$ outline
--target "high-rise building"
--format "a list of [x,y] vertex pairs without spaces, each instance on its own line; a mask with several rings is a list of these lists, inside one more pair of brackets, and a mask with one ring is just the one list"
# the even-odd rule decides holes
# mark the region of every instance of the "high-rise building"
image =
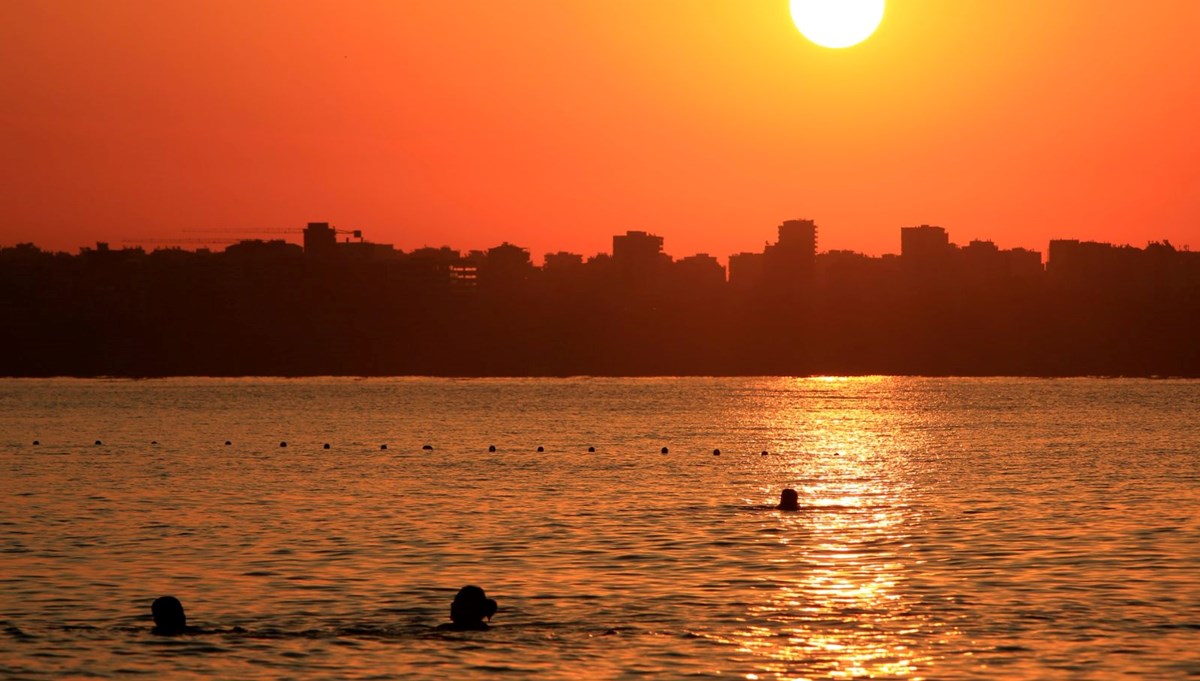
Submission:
[[812,219],[794,219],[783,222],[778,228],[778,240],[774,248],[787,254],[798,262],[805,262],[810,265],[816,254],[817,246],[817,227]]
[[329,257],[335,254],[337,249],[336,232],[328,222],[309,222],[303,232],[303,248],[305,256],[316,257]]
[[716,258],[706,253],[702,253],[680,259],[674,263],[674,276],[676,280],[686,287],[694,291],[700,289],[714,290],[723,287],[726,282],[726,274],[725,269]]
[[555,271],[570,271],[583,267],[583,255],[572,253],[564,251],[560,251],[555,253],[547,253],[544,257],[544,262],[543,269],[548,272]]
[[504,241],[501,245],[488,249],[483,256],[478,269],[478,276],[480,285],[510,285],[525,281],[530,277],[533,271],[530,255],[528,250]]
[[901,227],[901,257],[909,262],[920,263],[945,261],[951,251],[947,232],[942,227],[927,225],[907,227]]
[[763,278],[763,263],[764,257],[762,253],[743,252],[729,256],[729,284],[735,291],[744,292],[756,289],[761,286]]
[[643,231],[627,231],[625,235],[614,235],[613,240],[613,263],[620,276],[627,279],[645,279],[663,274],[671,261],[670,257],[663,252],[663,238]]
[[768,293],[792,297],[802,294],[812,288],[814,284],[816,249],[817,243],[817,227],[814,221],[807,219],[796,219],[783,222],[778,228],[778,239],[776,243],[766,245],[763,256],[763,268],[764,284]]
[[901,227],[901,253],[900,258],[902,269],[910,281],[918,281],[927,284],[947,284],[952,276],[953,257],[956,247],[949,242],[948,234],[942,227],[927,225]]

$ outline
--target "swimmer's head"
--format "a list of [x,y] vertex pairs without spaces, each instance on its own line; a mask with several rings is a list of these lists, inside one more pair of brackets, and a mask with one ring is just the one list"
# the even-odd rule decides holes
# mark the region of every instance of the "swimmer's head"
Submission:
[[179,633],[187,628],[186,617],[181,602],[173,596],[162,596],[153,601],[151,608],[156,631],[160,633]]
[[798,495],[797,491],[791,488],[785,488],[781,493],[780,502],[777,508],[781,510],[798,510]]
[[490,620],[495,614],[498,608],[495,600],[487,598],[483,589],[477,586],[469,585],[461,588],[452,603],[450,617],[456,626],[467,628],[487,628],[484,619]]

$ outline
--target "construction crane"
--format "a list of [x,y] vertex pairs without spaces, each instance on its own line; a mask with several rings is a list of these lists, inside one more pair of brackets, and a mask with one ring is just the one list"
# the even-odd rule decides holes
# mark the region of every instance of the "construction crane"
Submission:
[[122,239],[121,243],[125,244],[142,245],[219,245],[235,243],[241,239],[230,237],[232,238],[132,238]]
[[181,230],[186,234],[202,234],[215,235],[224,234],[229,236],[186,237],[178,238],[158,238],[124,239],[121,243],[141,245],[167,245],[171,246],[192,245],[230,245],[244,241],[252,241],[265,236],[300,235],[315,227],[327,234],[331,232],[337,235],[346,235],[363,242],[363,234],[361,230],[345,230],[333,228],[326,223],[311,223],[306,228],[194,228]]
[[[183,233],[230,234],[236,234],[246,237],[258,235],[302,234],[306,228],[223,228],[221,229],[184,229]],[[339,235],[348,235],[361,241],[363,240],[362,230],[344,230],[334,228],[334,232]]]

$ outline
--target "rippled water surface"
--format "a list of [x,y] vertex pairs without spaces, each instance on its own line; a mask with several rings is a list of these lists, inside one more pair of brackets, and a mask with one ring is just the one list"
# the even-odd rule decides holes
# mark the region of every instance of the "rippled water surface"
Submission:
[[[0,388],[0,678],[112,677],[143,673],[247,679],[507,676],[548,678],[721,677],[756,679],[884,677],[929,678],[1108,678],[1124,674],[1170,679],[1200,672],[1200,382],[1131,380],[793,379],[369,380],[6,380]],[[458,586],[481,584],[502,608],[486,632],[439,632]],[[163,593],[177,595],[202,633],[172,638],[150,635],[149,603]],[[771,509],[784,486],[800,491],[801,512]]]

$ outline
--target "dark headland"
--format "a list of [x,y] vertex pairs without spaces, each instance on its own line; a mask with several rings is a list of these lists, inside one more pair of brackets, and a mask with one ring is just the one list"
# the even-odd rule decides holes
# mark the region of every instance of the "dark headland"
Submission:
[[979,241],[955,246],[944,229],[925,225],[901,229],[901,254],[876,257],[845,251],[817,251],[817,226],[810,220],[788,220],[762,252],[733,254],[727,269],[707,253],[676,259],[664,253],[662,237],[634,230],[614,237],[612,252],[591,256],[552,252],[536,267],[527,250],[508,243],[467,254],[445,247],[402,252],[389,245],[344,237],[327,223],[309,223],[302,243],[242,239],[220,250],[97,246],[73,255],[45,252],[30,243],[0,249],[0,316],[6,328],[0,376],[56,376],[437,375],[444,376],[689,375],[1200,376],[1200,255],[1161,241],[1137,247],[1070,240],[1051,240],[1045,265],[1040,252]]

